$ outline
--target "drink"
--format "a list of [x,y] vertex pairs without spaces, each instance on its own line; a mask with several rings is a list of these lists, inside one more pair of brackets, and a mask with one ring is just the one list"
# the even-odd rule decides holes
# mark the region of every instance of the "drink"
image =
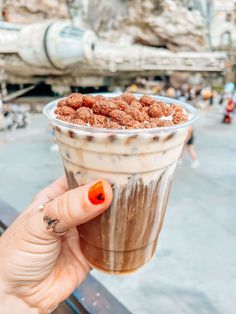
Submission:
[[[47,106],[45,113],[51,120],[54,126],[57,140],[63,160],[68,183],[71,189],[97,179],[102,178],[109,180],[113,187],[114,196],[110,208],[101,215],[86,223],[78,226],[81,248],[84,255],[92,266],[109,273],[124,273],[133,271],[139,268],[148,261],[154,254],[164,218],[173,175],[177,161],[181,154],[184,142],[186,138],[189,124],[193,122],[197,116],[196,111],[190,106],[178,103],[184,107],[189,118],[187,123],[171,127],[142,129],[107,129],[91,128],[70,124],[53,118],[56,101]],[[172,99],[163,99],[167,103],[173,103]]]

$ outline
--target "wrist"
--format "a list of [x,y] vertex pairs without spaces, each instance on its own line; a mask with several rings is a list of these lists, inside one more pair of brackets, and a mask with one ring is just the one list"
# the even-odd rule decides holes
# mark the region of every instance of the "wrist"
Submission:
[[38,314],[41,312],[36,308],[34,308],[30,306],[25,302],[21,299],[13,295],[5,294],[1,294],[0,292],[0,313],[9,314],[10,314],[17,309],[17,313],[20,314]]

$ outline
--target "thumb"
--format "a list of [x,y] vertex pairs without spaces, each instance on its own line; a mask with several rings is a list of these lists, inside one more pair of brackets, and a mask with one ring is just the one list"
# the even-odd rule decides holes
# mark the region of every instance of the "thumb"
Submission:
[[110,185],[107,181],[103,180],[99,180],[74,189],[67,192],[58,197],[49,203],[44,207],[44,214],[48,216],[51,219],[59,219],[59,222],[56,224],[55,229],[56,232],[63,232],[71,228],[88,221],[99,215],[108,208],[112,200],[112,189]]

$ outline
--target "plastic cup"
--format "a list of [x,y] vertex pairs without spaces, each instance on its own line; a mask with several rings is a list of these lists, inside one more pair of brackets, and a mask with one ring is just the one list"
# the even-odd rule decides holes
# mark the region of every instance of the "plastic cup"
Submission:
[[[107,179],[112,183],[114,195],[112,203],[108,210],[99,216],[88,222],[78,226],[81,250],[91,265],[100,270],[110,273],[117,274],[135,271],[151,259],[156,249],[159,234],[162,227],[169,195],[173,174],[179,157],[180,157],[189,127],[198,117],[197,111],[189,105],[173,99],[153,96],[156,100],[177,104],[184,108],[190,120],[183,124],[167,127],[162,127],[150,129],[104,129],[75,125],[56,119],[54,112],[58,100],[50,103],[44,108],[44,113],[53,125],[63,161],[69,187],[71,189],[101,178]],[[102,96],[113,97],[119,95],[107,93]]]

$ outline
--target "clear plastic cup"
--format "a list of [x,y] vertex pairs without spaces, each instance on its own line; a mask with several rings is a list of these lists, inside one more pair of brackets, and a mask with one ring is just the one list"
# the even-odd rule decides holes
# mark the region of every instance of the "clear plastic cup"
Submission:
[[[135,271],[151,259],[156,249],[159,234],[162,227],[171,186],[172,178],[179,157],[180,157],[189,127],[198,117],[197,111],[189,105],[173,99],[153,96],[157,100],[177,104],[184,108],[190,120],[183,124],[173,126],[148,129],[105,129],[76,125],[56,119],[54,112],[58,100],[50,103],[44,108],[44,113],[53,125],[63,161],[69,187],[71,189],[97,179],[103,178],[112,183],[114,195],[112,203],[108,210],[99,216],[88,222],[78,226],[81,250],[90,264],[97,269],[110,273],[117,274]],[[114,97],[119,95],[109,93],[101,95],[108,97]]]

